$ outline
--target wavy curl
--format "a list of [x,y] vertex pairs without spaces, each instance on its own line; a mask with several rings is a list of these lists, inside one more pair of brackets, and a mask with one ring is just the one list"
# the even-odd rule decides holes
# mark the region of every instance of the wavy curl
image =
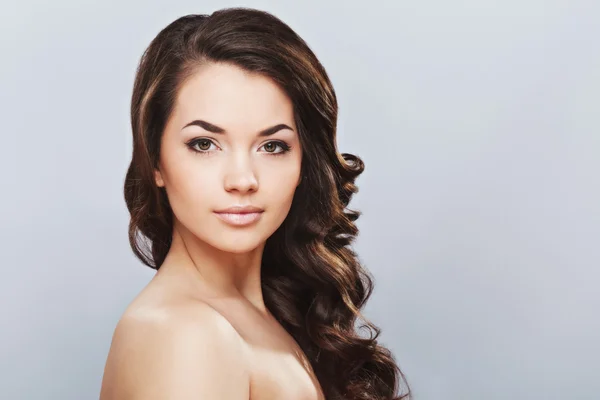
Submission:
[[[378,343],[380,329],[364,317],[360,311],[373,291],[373,278],[362,266],[351,246],[358,232],[355,222],[361,213],[348,208],[351,198],[358,190],[354,180],[365,170],[362,160],[355,155],[338,152],[336,145],[337,99],[327,73],[307,44],[286,24],[267,12],[249,8],[236,7],[218,10],[209,15],[187,15],[172,22],[155,37],[143,54],[137,69],[131,102],[131,121],[133,137],[133,155],[125,178],[124,195],[130,215],[129,241],[134,254],[148,267],[159,269],[169,250],[172,238],[173,216],[164,188],[157,187],[152,173],[158,162],[162,132],[173,109],[177,92],[187,79],[203,64],[214,62],[230,63],[248,71],[263,74],[278,84],[292,100],[295,119],[303,151],[301,182],[296,191],[289,214],[281,225],[266,242],[262,261],[261,278],[265,304],[273,315],[298,343],[308,358],[328,400],[356,400],[409,399],[410,390],[390,351]],[[359,335],[356,326],[360,319],[370,335],[366,338]]]

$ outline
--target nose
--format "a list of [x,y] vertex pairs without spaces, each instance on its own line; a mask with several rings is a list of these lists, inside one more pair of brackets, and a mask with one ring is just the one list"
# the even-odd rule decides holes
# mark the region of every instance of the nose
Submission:
[[233,155],[227,162],[227,166],[224,181],[224,186],[226,191],[238,191],[243,193],[251,191],[256,191],[258,187],[258,182],[251,163],[248,156],[239,152]]

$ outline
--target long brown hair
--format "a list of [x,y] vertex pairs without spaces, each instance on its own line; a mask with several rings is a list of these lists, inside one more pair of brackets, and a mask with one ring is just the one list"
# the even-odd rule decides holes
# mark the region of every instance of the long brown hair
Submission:
[[[133,155],[125,178],[124,195],[130,215],[129,240],[135,255],[147,266],[159,270],[170,248],[173,229],[173,216],[164,188],[156,187],[153,171],[158,164],[161,136],[167,120],[173,109],[177,93],[183,84],[201,65],[212,62],[228,63],[269,77],[284,90],[292,102],[303,154],[301,170],[302,180],[296,191],[289,214],[281,225],[266,242],[262,260],[261,277],[264,300],[268,309],[298,343],[308,357],[328,400],[347,399],[409,399],[410,390],[390,351],[377,342],[381,330],[365,318],[360,312],[373,290],[373,278],[361,265],[351,246],[358,232],[355,222],[361,213],[347,207],[357,188],[354,181],[364,170],[363,161],[355,155],[338,152],[336,144],[337,98],[326,71],[308,46],[288,25],[269,13],[255,9],[238,7],[218,10],[209,15],[188,15],[175,20],[159,32],[142,55],[135,78],[131,103],[131,119],[133,138]],[[358,329],[366,328],[371,335],[367,338],[359,336],[354,327],[360,318],[365,322]]]

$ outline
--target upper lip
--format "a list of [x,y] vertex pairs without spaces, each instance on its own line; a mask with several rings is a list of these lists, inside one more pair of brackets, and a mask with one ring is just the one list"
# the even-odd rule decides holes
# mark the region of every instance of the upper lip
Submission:
[[215,211],[217,213],[250,213],[263,212],[263,209],[248,205],[244,206],[233,206],[228,208]]

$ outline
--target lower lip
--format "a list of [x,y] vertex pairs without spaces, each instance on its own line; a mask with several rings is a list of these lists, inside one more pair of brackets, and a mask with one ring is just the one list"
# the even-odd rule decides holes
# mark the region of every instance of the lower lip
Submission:
[[242,226],[251,224],[257,221],[261,217],[262,212],[256,212],[254,213],[215,213],[217,217],[226,222],[232,225],[238,226]]

